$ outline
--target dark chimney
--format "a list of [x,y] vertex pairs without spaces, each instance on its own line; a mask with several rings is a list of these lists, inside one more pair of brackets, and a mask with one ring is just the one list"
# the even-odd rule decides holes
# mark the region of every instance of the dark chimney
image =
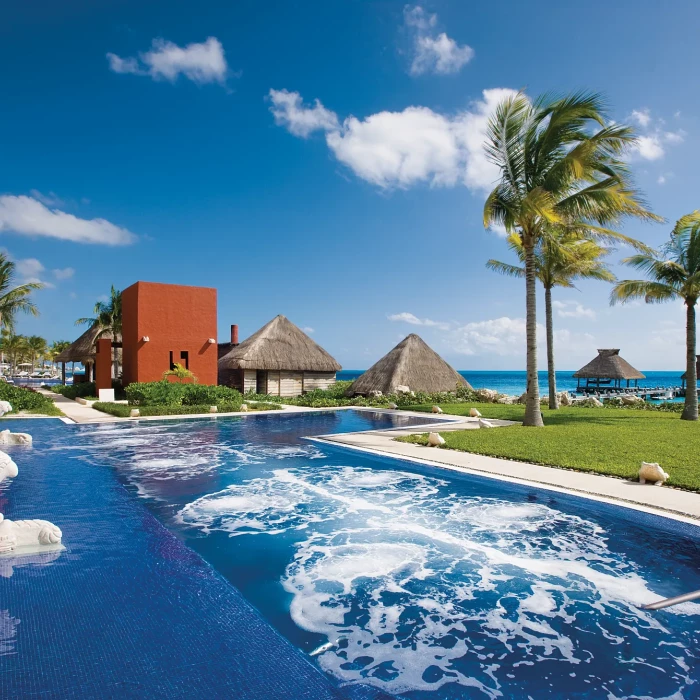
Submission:
[[239,343],[238,338],[238,325],[234,324],[232,325],[231,326],[231,345],[236,347]]

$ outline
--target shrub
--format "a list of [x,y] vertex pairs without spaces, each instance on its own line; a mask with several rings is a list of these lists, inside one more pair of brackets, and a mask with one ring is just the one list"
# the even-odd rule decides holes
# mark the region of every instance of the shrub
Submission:
[[[94,382],[84,382],[71,385],[54,385],[50,387],[51,391],[73,400],[77,398],[85,398],[97,396],[97,390]],[[115,400],[123,400],[126,396],[124,389],[119,381],[113,380],[112,387],[115,391]]]
[[141,383],[133,383],[126,387],[125,393],[129,404],[133,406],[183,406],[210,405],[236,404],[240,406],[243,397],[237,390],[222,386],[173,383],[164,380],[159,382]]
[[5,382],[0,382],[0,400],[7,401],[12,405],[13,409],[12,413],[16,413],[22,411],[47,415],[61,415],[60,410],[56,408],[51,399],[30,388],[18,387],[12,385]]
[[[177,415],[208,414],[211,403],[203,405],[179,405],[175,406],[155,405],[146,405],[138,407],[142,417],[154,416]],[[129,417],[133,406],[129,405],[107,402],[97,402],[92,406],[97,410],[119,417]],[[277,404],[263,403],[248,404],[249,411],[281,410],[281,406]],[[222,403],[218,407],[219,413],[236,412],[240,410],[240,402],[233,404]]]
[[193,372],[186,368],[182,364],[174,363],[174,368],[163,373],[163,379],[167,379],[168,377],[172,377],[180,379],[191,379],[195,384],[197,381],[197,379]]

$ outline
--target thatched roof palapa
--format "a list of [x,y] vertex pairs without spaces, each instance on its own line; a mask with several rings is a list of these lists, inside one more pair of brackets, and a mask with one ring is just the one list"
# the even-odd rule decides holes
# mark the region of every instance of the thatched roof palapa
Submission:
[[572,375],[577,378],[595,379],[618,379],[625,380],[642,379],[646,378],[644,374],[638,371],[619,355],[620,349],[598,349],[598,356],[582,368]]
[[91,326],[75,341],[55,358],[55,361],[60,363],[75,362],[85,363],[95,361],[96,349],[95,345],[98,338],[105,338],[113,340],[113,334],[109,331],[102,332],[99,326]]
[[406,386],[413,391],[437,392],[442,391],[454,391],[458,386],[471,387],[465,379],[447,363],[416,334],[410,334],[388,353],[357,379],[348,389],[347,395],[361,394],[366,395],[373,391],[380,391],[385,394],[394,392],[397,386]]
[[242,369],[335,372],[342,368],[335,359],[300,329],[283,315],[278,315],[255,333],[229,351],[219,359],[219,369]]

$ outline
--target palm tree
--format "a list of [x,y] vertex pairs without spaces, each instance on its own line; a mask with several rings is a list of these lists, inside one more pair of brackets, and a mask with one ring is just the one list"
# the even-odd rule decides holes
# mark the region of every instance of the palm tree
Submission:
[[31,358],[32,368],[32,372],[34,372],[36,359],[44,357],[48,349],[46,340],[39,336],[34,335],[27,338],[26,341],[27,349]]
[[[554,355],[553,317],[552,308],[552,290],[555,286],[575,289],[574,281],[578,279],[593,279],[611,282],[616,278],[601,259],[610,254],[611,250],[583,237],[581,233],[555,226],[550,228],[547,235],[540,240],[535,249],[536,278],[543,284],[545,293],[546,333],[549,397],[549,409],[558,409]],[[491,259],[487,263],[488,268],[505,275],[521,278],[525,276],[525,268]],[[512,233],[508,238],[508,246],[516,253],[522,265],[525,257],[521,237]]]
[[680,419],[698,421],[698,405],[696,355],[696,324],[695,307],[700,296],[700,209],[678,219],[667,244],[660,253],[639,254],[626,258],[623,262],[645,273],[651,279],[645,280],[622,280],[612,289],[611,304],[643,298],[646,303],[659,303],[675,300],[682,300],[686,307],[686,392],[684,409]]
[[35,316],[39,315],[38,309],[30,298],[32,292],[42,289],[44,285],[38,282],[29,282],[15,286],[14,281],[16,276],[15,263],[9,259],[6,254],[0,253],[0,327],[7,328],[10,332],[14,332],[15,317],[18,312],[22,312]]
[[536,308],[536,247],[552,224],[579,230],[584,227],[595,240],[607,241],[618,237],[607,227],[627,216],[658,220],[646,207],[631,183],[630,174],[622,156],[637,140],[631,127],[607,123],[605,107],[599,94],[577,93],[562,98],[542,97],[532,103],[520,93],[503,101],[489,122],[486,145],[487,156],[500,170],[499,180],[484,205],[484,224],[486,229],[495,224],[504,226],[507,232],[519,236],[523,247],[526,290],[526,328],[527,396],[524,426],[542,426],[537,369]]
[[112,285],[110,293],[110,297],[107,302],[98,301],[93,308],[94,317],[81,318],[75,321],[76,325],[80,325],[89,324],[91,328],[100,328],[96,336],[96,340],[107,333],[112,333],[113,342],[113,372],[115,379],[118,375],[118,360],[116,355],[114,343],[121,343],[122,337],[122,293]]
[[3,353],[8,355],[13,369],[15,369],[18,362],[28,355],[28,346],[26,337],[21,335],[10,335],[3,338],[2,343]]
[[47,355],[55,369],[56,361],[56,357],[71,345],[71,341],[54,341],[51,345],[48,351]]

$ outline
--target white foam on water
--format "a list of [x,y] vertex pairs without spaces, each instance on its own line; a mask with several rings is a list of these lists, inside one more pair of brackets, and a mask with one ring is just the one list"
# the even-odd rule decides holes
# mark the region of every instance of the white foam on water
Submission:
[[[692,681],[683,673],[683,664],[692,665],[689,643],[675,646],[672,658],[659,642],[671,634],[656,615],[640,610],[638,606],[658,599],[634,564],[608,548],[608,535],[594,522],[536,503],[517,503],[450,493],[448,482],[405,472],[322,465],[306,468],[280,469],[194,501],[179,512],[182,523],[206,530],[219,529],[234,534],[275,534],[294,530],[307,533],[297,547],[281,583],[292,596],[290,614],[298,627],[327,636],[328,644],[316,650],[318,664],[343,681],[368,683],[393,693],[437,689],[448,682],[478,688],[486,697],[499,697],[512,669],[538,661],[553,661],[567,675],[596,660],[581,629],[592,628],[616,650],[623,640],[649,638],[671,683],[683,687]],[[670,615],[699,615],[700,606],[690,603],[668,611]]]
[[17,627],[20,622],[18,618],[13,617],[8,610],[0,610],[0,656],[5,656],[15,653],[15,644],[17,640]]

